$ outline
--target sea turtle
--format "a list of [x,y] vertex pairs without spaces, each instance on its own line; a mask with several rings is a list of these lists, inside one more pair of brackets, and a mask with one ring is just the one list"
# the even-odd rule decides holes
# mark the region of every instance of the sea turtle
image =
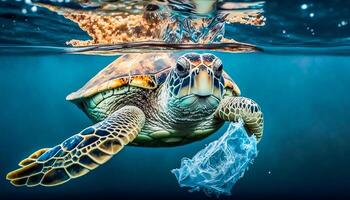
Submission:
[[240,90],[230,77],[223,70],[223,63],[217,56],[210,54],[187,53],[183,55],[171,54],[133,54],[121,56],[100,72],[83,87],[77,91],[67,96],[67,100],[74,102],[80,108],[96,123],[74,135],[55,147],[51,148],[40,149],[19,163],[20,168],[7,174],[7,179],[17,186],[34,186],[39,185],[52,186],[61,184],[71,179],[82,176],[108,160],[126,145],[158,147],[182,145],[202,139],[215,132],[227,121],[243,121],[248,132],[260,140],[263,132],[263,117],[260,107],[253,100],[240,96]]

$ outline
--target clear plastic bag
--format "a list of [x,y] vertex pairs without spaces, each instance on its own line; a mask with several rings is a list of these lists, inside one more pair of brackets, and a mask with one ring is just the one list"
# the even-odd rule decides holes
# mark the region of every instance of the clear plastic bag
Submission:
[[231,191],[234,185],[244,174],[257,155],[257,142],[254,136],[249,137],[242,123],[230,123],[229,127],[223,136],[222,136],[217,140],[212,142],[203,149],[198,152],[192,159],[186,158],[182,158],[180,168],[171,171],[176,177],[181,187],[189,187],[191,191],[197,191],[202,190],[209,196],[213,194],[218,196],[222,194],[231,195]]

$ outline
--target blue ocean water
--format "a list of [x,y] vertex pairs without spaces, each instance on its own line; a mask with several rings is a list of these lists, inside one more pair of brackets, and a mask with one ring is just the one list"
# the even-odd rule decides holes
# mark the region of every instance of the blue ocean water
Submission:
[[[221,197],[229,199],[263,199],[267,198],[300,199],[349,199],[350,174],[348,168],[350,161],[349,135],[348,126],[350,103],[349,91],[350,79],[349,57],[335,56],[293,56],[267,55],[259,53],[254,54],[234,54],[216,53],[223,61],[226,71],[231,74],[242,90],[242,95],[255,99],[261,106],[265,115],[265,133],[262,141],[258,144],[259,154],[254,163],[234,188],[231,197]],[[40,198],[105,197],[109,199],[120,197],[132,199],[139,198],[154,198],[203,199],[208,198],[202,193],[188,193],[186,189],[180,187],[170,170],[179,166],[182,157],[191,157],[208,143],[220,137],[228,127],[223,127],[220,131],[202,141],[175,148],[151,148],[127,147],[111,160],[91,173],[57,187],[16,188],[5,180],[5,174],[14,169],[19,160],[39,148],[54,146],[91,123],[89,119],[74,105],[64,100],[68,93],[77,89],[102,68],[112,61],[114,57],[72,55],[52,55],[50,56],[1,56],[0,103],[2,107],[0,111],[2,143],[0,160],[1,166],[0,195],[6,199],[31,198]]]
[[[225,71],[233,78],[242,91],[242,95],[256,100],[264,111],[265,124],[264,135],[258,146],[259,155],[241,180],[237,182],[232,191],[232,196],[219,196],[223,199],[350,199],[350,173],[349,122],[350,98],[348,94],[350,85],[350,61],[349,52],[350,30],[349,1],[344,0],[324,1],[284,1],[270,0],[258,5],[266,19],[266,25],[257,27],[239,23],[226,25],[225,35],[229,38],[256,46],[261,51],[252,53],[227,53],[208,50],[222,59]],[[186,188],[181,188],[170,170],[179,166],[183,157],[191,158],[208,144],[224,134],[228,126],[227,124],[216,133],[203,140],[188,145],[171,148],[155,148],[127,147],[108,162],[91,173],[57,187],[15,187],[5,180],[6,174],[17,167],[18,162],[39,148],[52,147],[91,124],[90,120],[73,104],[64,100],[67,94],[78,89],[99,71],[113,61],[117,56],[61,54],[72,49],[64,43],[71,39],[86,39],[90,38],[76,24],[48,10],[20,1],[2,1],[0,3],[0,103],[1,107],[0,118],[1,141],[0,156],[0,199],[90,199],[212,199],[201,192],[189,193]],[[53,2],[43,0],[37,1],[32,2]]]

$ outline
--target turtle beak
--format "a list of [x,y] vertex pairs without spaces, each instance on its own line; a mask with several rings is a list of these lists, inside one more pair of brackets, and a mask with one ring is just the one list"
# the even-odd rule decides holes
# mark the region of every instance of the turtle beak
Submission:
[[193,70],[192,74],[193,80],[192,78],[193,83],[191,86],[191,92],[196,95],[202,97],[204,97],[212,95],[213,91],[213,72],[205,66],[203,65],[202,65],[197,68]]

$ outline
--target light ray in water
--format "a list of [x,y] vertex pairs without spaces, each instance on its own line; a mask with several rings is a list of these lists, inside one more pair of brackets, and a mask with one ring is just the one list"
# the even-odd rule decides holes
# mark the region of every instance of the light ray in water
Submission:
[[257,142],[254,136],[250,137],[248,136],[242,123],[231,123],[224,135],[201,150],[191,159],[187,158],[182,159],[180,168],[171,171],[176,177],[181,187],[189,187],[191,191],[196,191],[203,190],[208,195],[214,194],[218,196],[222,194],[227,195],[231,195],[231,191],[236,182],[242,177],[249,166],[257,155]]

